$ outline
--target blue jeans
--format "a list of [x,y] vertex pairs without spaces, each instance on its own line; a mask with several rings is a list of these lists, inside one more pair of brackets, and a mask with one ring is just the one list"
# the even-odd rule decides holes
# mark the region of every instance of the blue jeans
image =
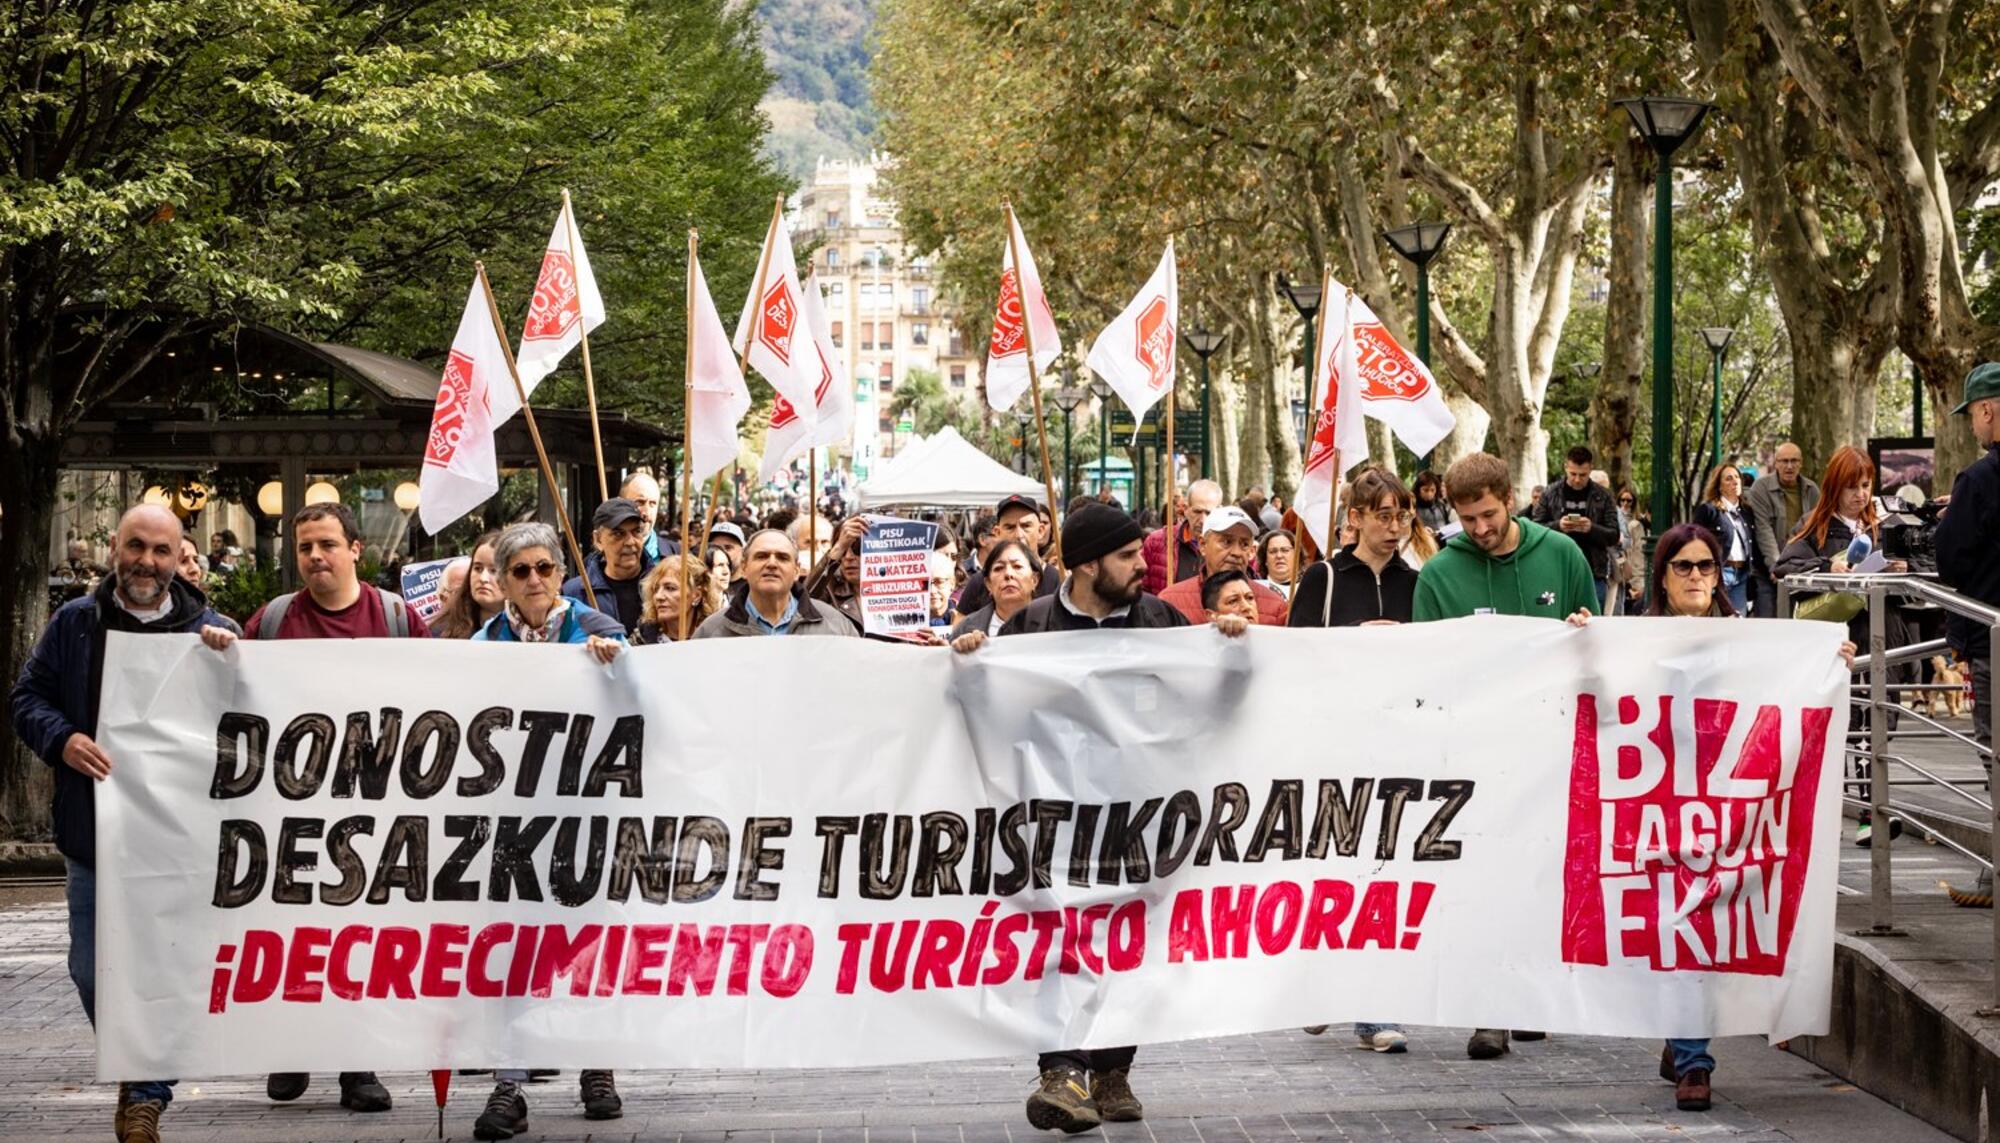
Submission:
[[1749,603],[1750,573],[1747,569],[1739,570],[1724,569],[1722,576],[1722,585],[1738,616],[1749,614]]
[[1608,607],[1607,603],[1610,584],[1609,579],[1593,577],[1593,581],[1598,607],[1594,609],[1596,614],[1601,616],[1608,613]]
[[[87,1017],[95,1027],[95,869],[67,860],[66,892],[70,933],[68,969]],[[129,1098],[135,1102],[151,1100],[165,1105],[171,1102],[173,1081],[137,1081],[129,1085]]]
[[1699,1069],[1713,1071],[1716,1063],[1709,1052],[1710,1039],[1668,1039],[1666,1043],[1672,1054],[1674,1072],[1677,1078],[1686,1075],[1689,1071]]

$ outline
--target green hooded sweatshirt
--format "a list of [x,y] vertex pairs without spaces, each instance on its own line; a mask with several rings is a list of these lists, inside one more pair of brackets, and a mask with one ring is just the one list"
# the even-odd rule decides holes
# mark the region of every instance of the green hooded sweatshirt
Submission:
[[1513,552],[1503,557],[1489,557],[1464,532],[1452,537],[1441,551],[1423,565],[1415,591],[1413,620],[1420,622],[1489,613],[1562,619],[1582,608],[1595,613],[1600,607],[1590,569],[1580,547],[1564,535],[1519,516],[1520,540]]

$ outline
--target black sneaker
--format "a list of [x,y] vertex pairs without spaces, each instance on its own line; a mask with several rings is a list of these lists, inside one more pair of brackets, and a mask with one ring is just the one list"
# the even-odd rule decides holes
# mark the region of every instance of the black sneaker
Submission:
[[279,1102],[289,1102],[300,1098],[309,1087],[310,1073],[272,1073],[267,1078],[267,1098]]
[[1038,1087],[1026,1100],[1026,1113],[1030,1124],[1039,1130],[1059,1130],[1067,1134],[1076,1134],[1092,1130],[1101,1124],[1101,1116],[1086,1084],[1084,1073],[1072,1067],[1059,1066],[1041,1071]]
[[481,1140],[507,1140],[528,1130],[528,1117],[526,1100],[517,1084],[510,1081],[500,1081],[489,1096],[483,1111],[474,1123],[473,1132],[475,1138]]
[[1467,1050],[1469,1058],[1477,1060],[1496,1059],[1510,1051],[1508,1031],[1501,1029],[1476,1029],[1468,1041]]
[[1129,1068],[1092,1073],[1090,1084],[1091,1099],[1096,1105],[1102,1120],[1108,1122],[1135,1122],[1143,1119],[1143,1106],[1129,1085]]
[[373,1072],[342,1072],[339,1078],[341,1092],[339,1104],[349,1110],[362,1113],[385,1112],[392,1109],[392,1099],[390,1093]]
[[622,1101],[615,1087],[613,1071],[608,1070],[585,1070],[580,1073],[580,1094],[584,1107],[584,1117],[589,1120],[606,1120],[620,1118],[622,1114]]

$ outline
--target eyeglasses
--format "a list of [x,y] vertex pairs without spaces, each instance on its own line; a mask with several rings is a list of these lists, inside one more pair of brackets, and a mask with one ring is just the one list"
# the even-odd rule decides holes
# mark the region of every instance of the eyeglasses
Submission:
[[1369,513],[1377,523],[1383,526],[1399,526],[1408,525],[1414,518],[1414,513],[1410,511],[1401,511],[1384,509]]
[[1668,566],[1678,576],[1686,578],[1699,574],[1705,577],[1713,575],[1717,568],[1717,562],[1713,559],[1689,560],[1676,560],[1669,561]]
[[548,560],[541,560],[531,565],[526,563],[516,564],[510,567],[509,573],[516,581],[525,582],[532,576],[548,579],[558,570],[558,565]]

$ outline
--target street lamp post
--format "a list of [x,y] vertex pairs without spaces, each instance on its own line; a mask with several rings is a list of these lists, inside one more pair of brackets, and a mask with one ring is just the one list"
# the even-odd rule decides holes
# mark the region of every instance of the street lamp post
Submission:
[[1027,442],[1028,430],[1034,420],[1032,414],[1024,411],[1016,411],[1014,415],[1017,425],[1018,458],[1023,475],[1029,473],[1029,460]]
[[1672,446],[1673,437],[1672,196],[1671,155],[1697,134],[1711,104],[1686,98],[1654,96],[1616,101],[1657,155],[1653,283],[1654,305],[1652,531],[1655,536],[1671,524]]
[[1201,370],[1201,418],[1203,429],[1201,476],[1205,478],[1211,477],[1211,461],[1214,433],[1211,415],[1209,360],[1220,348],[1227,334],[1211,332],[1198,323],[1188,334],[1187,343],[1200,360]]
[[1063,384],[1053,395],[1054,402],[1063,415],[1063,456],[1064,462],[1061,494],[1065,511],[1073,499],[1072,484],[1073,463],[1072,452],[1072,416],[1075,410],[1082,405],[1089,395],[1086,390],[1074,385],[1074,369],[1066,364],[1062,376]]
[[1109,402],[1115,391],[1103,378],[1094,378],[1087,387],[1087,391],[1098,403],[1098,417],[1100,432],[1099,475],[1099,496],[1103,495],[1108,489],[1108,426]]
[[[1317,280],[1306,283],[1293,283],[1284,273],[1277,275],[1277,292],[1295,308],[1304,323],[1304,357],[1306,364],[1306,402],[1309,407],[1314,396],[1311,392],[1312,378],[1315,371],[1315,321],[1321,302],[1321,285]],[[1302,424],[1300,432],[1300,446],[1302,462],[1307,450],[1305,432]]]
[[[1441,251],[1451,228],[1449,222],[1420,222],[1384,231],[1383,237],[1396,252],[1415,267],[1417,275],[1416,314],[1416,354],[1427,369],[1430,365],[1430,299],[1428,277],[1428,265]],[[1422,467],[1427,471],[1431,466],[1431,457],[1428,453],[1422,460]]]
[[1712,408],[1713,431],[1711,457],[1711,469],[1722,464],[1723,444],[1722,366],[1726,349],[1733,335],[1733,329],[1725,327],[1702,327],[1697,331],[1712,353],[1713,363],[1713,385]]

